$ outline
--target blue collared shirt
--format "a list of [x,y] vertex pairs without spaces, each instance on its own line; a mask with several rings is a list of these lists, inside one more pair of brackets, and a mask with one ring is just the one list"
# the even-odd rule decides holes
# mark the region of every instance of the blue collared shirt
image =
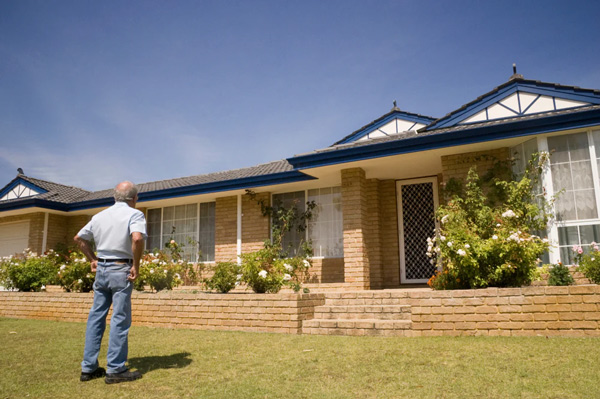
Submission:
[[93,216],[91,220],[78,232],[78,236],[83,239],[89,241],[93,239],[96,245],[97,254],[98,258],[115,259],[124,258],[129,259],[133,259],[131,234],[134,232],[140,232],[145,239],[147,238],[146,227],[146,221],[143,213],[139,210],[132,208],[125,202],[116,202],[114,205]]

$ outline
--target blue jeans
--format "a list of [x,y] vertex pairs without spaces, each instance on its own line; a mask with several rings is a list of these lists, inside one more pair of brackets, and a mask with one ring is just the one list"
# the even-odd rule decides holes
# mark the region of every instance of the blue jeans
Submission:
[[99,367],[98,359],[102,338],[105,330],[108,311],[112,303],[113,311],[110,326],[109,340],[107,356],[107,373],[119,373],[127,370],[126,364],[128,353],[128,334],[131,324],[131,297],[134,284],[126,279],[132,266],[127,264],[119,264],[112,262],[99,262],[94,283],[94,295],[93,304],[88,317],[83,360],[81,364],[82,372],[91,373]]

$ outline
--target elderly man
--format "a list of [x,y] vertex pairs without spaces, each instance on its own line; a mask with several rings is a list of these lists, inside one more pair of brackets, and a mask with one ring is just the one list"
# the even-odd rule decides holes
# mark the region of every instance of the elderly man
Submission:
[[[88,317],[81,377],[80,381],[88,381],[106,375],[105,382],[109,384],[136,380],[142,376],[138,371],[129,371],[126,365],[128,350],[128,334],[131,323],[131,298],[134,280],[138,277],[140,260],[143,252],[146,236],[146,222],[143,213],[135,208],[138,197],[138,189],[133,183],[126,181],[117,185],[114,191],[115,204],[107,209],[95,215],[73,238],[90,262],[92,272],[96,272],[93,304]],[[112,303],[113,311],[111,320],[107,358],[107,370],[99,366],[98,359],[101,343],[106,324],[106,318]],[[92,240],[96,243],[97,256],[93,253]]]

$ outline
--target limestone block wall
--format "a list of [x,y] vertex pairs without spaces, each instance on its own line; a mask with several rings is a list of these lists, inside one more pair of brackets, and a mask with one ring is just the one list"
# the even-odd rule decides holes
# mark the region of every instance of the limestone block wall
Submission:
[[215,261],[219,262],[224,261],[236,261],[237,257],[237,196],[216,198],[215,211]]
[[510,156],[509,148],[504,147],[492,150],[442,156],[442,174],[444,183],[448,182],[451,178],[455,178],[465,180],[469,170],[472,166],[476,166],[479,173],[484,173],[492,167],[494,163],[500,160],[507,160]]

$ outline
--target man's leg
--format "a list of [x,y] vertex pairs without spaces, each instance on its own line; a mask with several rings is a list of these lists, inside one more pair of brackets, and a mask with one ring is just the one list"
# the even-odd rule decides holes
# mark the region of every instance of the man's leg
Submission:
[[94,295],[93,304],[89,314],[87,323],[84,353],[83,360],[81,364],[83,373],[92,373],[98,369],[98,357],[102,339],[106,325],[106,319],[112,300],[111,292],[106,288],[106,279],[103,268],[99,267],[97,271],[94,287]]
[[126,364],[128,353],[128,334],[131,324],[131,297],[134,284],[126,280],[130,269],[117,267],[109,272],[109,276],[110,286],[113,291],[112,297],[113,303],[113,312],[110,325],[109,342],[107,357],[107,374],[113,374],[120,373],[127,370]]

